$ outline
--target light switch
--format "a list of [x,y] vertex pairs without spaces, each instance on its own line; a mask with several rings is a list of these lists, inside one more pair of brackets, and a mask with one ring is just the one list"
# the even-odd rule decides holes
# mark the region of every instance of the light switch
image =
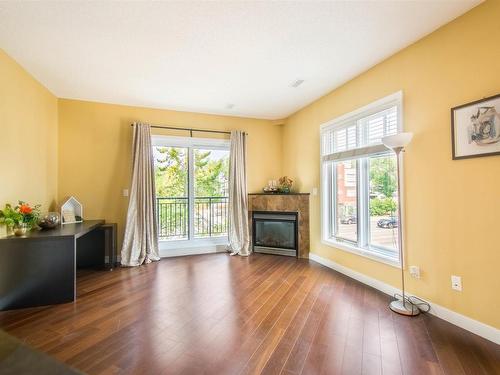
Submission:
[[462,280],[460,276],[452,275],[451,278],[451,285],[452,289],[459,291],[462,291]]
[[411,266],[409,267],[410,275],[415,278],[420,279],[420,268],[417,266]]
[[318,194],[318,189],[317,187],[313,187],[312,190],[312,195],[315,196]]
[[123,189],[122,195],[125,197],[128,197],[129,195],[129,190],[127,189]]

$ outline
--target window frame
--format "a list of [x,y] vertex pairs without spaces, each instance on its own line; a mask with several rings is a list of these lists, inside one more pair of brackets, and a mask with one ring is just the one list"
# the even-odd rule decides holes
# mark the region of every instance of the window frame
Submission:
[[[334,236],[337,217],[331,212],[337,210],[337,182],[335,177],[336,169],[334,160],[323,160],[324,152],[324,144],[323,137],[326,132],[339,128],[348,127],[352,123],[392,107],[397,106],[397,133],[403,132],[403,93],[399,91],[320,125],[320,190],[321,242],[330,247],[348,252],[399,268],[404,267],[404,256],[399,260],[399,251],[396,247],[397,258],[384,254],[384,247],[370,246],[369,201],[369,158],[374,156],[393,155],[392,151],[368,154],[357,159],[357,184],[356,188],[357,194],[357,242],[343,239],[340,240]],[[398,226],[398,230],[401,231],[404,244],[405,238],[403,221],[404,217],[404,171],[403,152],[400,156],[400,193],[398,207],[401,213],[401,222]],[[343,160],[352,160],[348,158]]]
[[[188,154],[188,183],[189,225],[188,239],[168,240],[159,240],[160,256],[164,257],[180,255],[199,254],[199,247],[227,245],[228,241],[228,236],[223,236],[200,238],[194,237],[194,222],[193,217],[195,192],[194,179],[194,149],[202,149],[221,150],[230,151],[230,140],[213,138],[205,138],[157,135],[152,135],[151,138],[152,147],[178,147],[187,148]],[[171,251],[177,249],[185,249],[178,254]]]

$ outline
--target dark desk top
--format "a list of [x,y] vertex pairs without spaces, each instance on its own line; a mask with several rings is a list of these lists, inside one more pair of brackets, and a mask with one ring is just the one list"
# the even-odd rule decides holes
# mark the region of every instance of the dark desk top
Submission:
[[103,224],[104,224],[105,220],[86,220],[81,223],[69,224],[60,225],[55,228],[51,229],[40,230],[36,230],[28,232],[26,236],[22,237],[11,236],[2,238],[0,240],[7,240],[16,239],[23,240],[43,238],[66,237],[73,237],[78,238],[84,235]]

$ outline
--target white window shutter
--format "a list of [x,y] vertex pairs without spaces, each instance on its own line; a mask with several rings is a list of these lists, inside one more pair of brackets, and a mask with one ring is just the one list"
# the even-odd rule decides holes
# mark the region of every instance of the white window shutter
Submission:
[[327,127],[322,130],[322,152],[323,160],[334,160],[347,159],[350,157],[360,157],[370,154],[375,154],[387,151],[382,145],[381,140],[384,136],[396,134],[398,130],[398,109],[396,105],[390,107],[369,115],[361,117],[354,117],[340,124]]

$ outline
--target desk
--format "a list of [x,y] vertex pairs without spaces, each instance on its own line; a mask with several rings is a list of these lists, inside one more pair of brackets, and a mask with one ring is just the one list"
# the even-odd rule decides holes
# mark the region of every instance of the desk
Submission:
[[104,266],[105,260],[105,232],[100,229],[105,220],[89,220],[75,224],[65,224],[53,229],[30,232],[26,237],[9,237],[0,239],[0,310],[5,310],[70,302],[76,300],[76,268]]

